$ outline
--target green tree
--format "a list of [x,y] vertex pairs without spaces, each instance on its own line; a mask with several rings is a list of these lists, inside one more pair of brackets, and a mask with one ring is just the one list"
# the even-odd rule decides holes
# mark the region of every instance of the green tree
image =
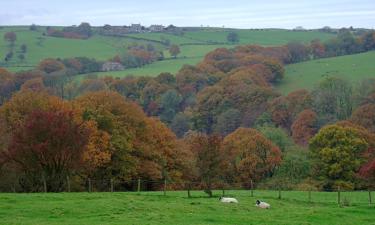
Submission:
[[260,132],[274,144],[280,148],[280,150],[284,152],[286,150],[290,147],[291,147],[293,143],[292,141],[285,130],[279,127],[269,126],[263,126],[258,128],[257,128]]
[[311,153],[313,170],[313,174],[317,179],[323,181],[325,190],[333,190],[339,186],[342,188],[353,189],[355,186],[356,177],[355,175],[358,171],[362,162],[362,153],[368,148],[368,144],[361,134],[359,130],[353,127],[344,127],[336,125],[330,125],[322,128],[310,141],[310,146],[309,146]]
[[313,99],[313,104],[314,110],[318,115],[321,123],[325,124],[328,122],[333,122],[339,120],[344,120],[348,118],[352,113],[353,102],[352,95],[352,87],[350,83],[340,78],[334,77],[327,77],[320,82],[316,88],[312,91]]
[[239,36],[238,34],[234,32],[230,32],[227,36],[227,41],[231,43],[238,43],[239,41]]

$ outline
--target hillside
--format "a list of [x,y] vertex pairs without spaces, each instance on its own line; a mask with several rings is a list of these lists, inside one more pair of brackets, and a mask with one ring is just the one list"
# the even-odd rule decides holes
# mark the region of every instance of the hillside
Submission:
[[[198,31],[187,31],[181,36],[164,33],[151,33],[131,34],[126,37],[113,37],[96,35],[86,40],[59,38],[44,36],[45,27],[41,27],[36,31],[31,31],[26,27],[3,27],[0,31],[1,38],[7,32],[12,31],[16,32],[17,40],[15,43],[15,55],[9,64],[5,65],[9,70],[14,71],[29,69],[36,65],[44,58],[61,58],[81,56],[85,56],[101,60],[106,60],[126,50],[127,46],[135,42],[141,44],[151,43],[158,49],[163,50],[167,59],[170,57],[167,50],[167,46],[159,42],[167,39],[172,44],[180,45],[181,53],[176,60],[167,60],[159,62],[140,68],[127,70],[123,72],[105,73],[110,75],[121,76],[132,74],[137,75],[156,75],[161,72],[176,72],[183,64],[194,64],[198,62],[203,58],[205,54],[219,47],[234,47],[226,42],[226,36],[231,31],[238,32],[240,40],[239,44],[280,45],[292,41],[308,42],[317,38],[323,40],[327,40],[335,35],[314,31],[300,31],[298,32],[286,30],[239,30],[212,28],[198,29]],[[1,58],[0,63],[4,64],[4,58],[9,49],[8,43],[2,38],[0,40],[0,54]],[[20,47],[23,43],[27,45],[27,52],[23,61],[17,58]]]
[[366,78],[375,78],[375,64],[373,63],[375,58],[375,51],[368,52],[359,54],[336,57],[308,61],[295,64],[287,65],[285,78],[281,82],[276,88],[282,93],[286,94],[300,88],[305,88],[311,90],[324,76],[338,76],[353,82],[357,82]]

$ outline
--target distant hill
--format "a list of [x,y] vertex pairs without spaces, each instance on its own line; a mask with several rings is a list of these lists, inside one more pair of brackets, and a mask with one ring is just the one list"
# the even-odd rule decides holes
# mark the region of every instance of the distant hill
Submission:
[[344,78],[352,82],[356,82],[366,78],[375,78],[375,51],[368,52],[359,54],[336,57],[308,61],[289,65],[286,66],[286,76],[276,88],[282,93],[286,94],[300,88],[312,89],[321,79],[327,76],[335,76]]
[[[46,31],[46,27],[38,27],[38,31],[30,31],[29,27],[23,26],[18,27],[2,27],[0,30],[0,63],[4,63],[4,58],[9,50],[8,43],[2,38],[6,32],[13,31],[17,34],[14,56],[7,66],[8,70],[15,71],[29,69],[36,65],[44,58],[63,58],[79,56],[84,56],[101,60],[107,60],[115,55],[125,51],[127,47],[133,43],[146,44],[151,43],[158,49],[163,50],[166,58],[170,57],[167,50],[168,46],[163,43],[167,40],[170,44],[176,44],[180,46],[181,52],[177,59],[158,62],[152,64],[141,68],[127,70],[119,72],[105,73],[110,75],[123,76],[130,74],[139,75],[156,75],[161,72],[176,72],[183,64],[194,64],[198,62],[209,52],[220,47],[234,47],[226,41],[226,37],[229,32],[236,32],[239,36],[240,40],[238,44],[281,45],[291,41],[295,41],[308,42],[317,38],[323,41],[335,36],[332,34],[316,31],[295,31],[278,29],[258,30],[242,30],[218,28],[197,28],[186,31],[181,35],[176,35],[169,33],[146,33],[130,34],[123,37],[113,37],[94,34],[91,38],[84,40],[52,37],[43,35]],[[23,61],[17,58],[18,52],[22,43],[28,47]]]

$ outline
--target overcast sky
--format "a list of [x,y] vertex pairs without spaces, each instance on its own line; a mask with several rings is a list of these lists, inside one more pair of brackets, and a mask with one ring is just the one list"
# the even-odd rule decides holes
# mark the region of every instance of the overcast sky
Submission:
[[306,28],[319,28],[324,26],[339,27],[358,27],[375,28],[375,0],[314,0],[310,1],[296,0],[190,0],[175,0],[107,0],[103,1],[95,0],[7,0],[0,0],[0,25],[28,25],[34,23],[40,25],[69,25],[78,24],[83,21],[88,22],[93,25],[102,25],[106,24],[117,25],[127,25],[133,23],[141,23],[145,25],[158,24],[184,26],[208,26],[242,28],[293,28],[297,26],[302,26]]

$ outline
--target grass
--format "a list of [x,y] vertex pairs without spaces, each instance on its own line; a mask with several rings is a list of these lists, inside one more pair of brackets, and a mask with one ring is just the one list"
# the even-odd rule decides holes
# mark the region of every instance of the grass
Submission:
[[375,78],[375,51],[368,52],[359,54],[336,57],[323,59],[313,60],[286,66],[286,76],[276,88],[282,93],[286,94],[300,88],[304,88],[311,90],[322,78],[329,76],[335,76],[343,78],[350,82],[354,83],[367,78]]
[[[36,194],[0,194],[0,210],[1,224],[26,224],[35,225],[52,224],[90,225],[101,224],[222,224],[329,224],[375,224],[375,205],[369,206],[367,202],[367,192],[342,193],[343,198],[347,197],[351,202],[349,206],[339,207],[336,202],[337,193],[328,193],[312,192],[312,203],[307,202],[307,193],[294,191],[288,192],[282,192],[283,199],[277,199],[277,193],[273,191],[254,191],[254,197],[249,197],[249,191],[228,191],[227,195],[234,196],[239,200],[239,204],[228,204],[220,203],[217,198],[208,198],[201,192],[192,192],[193,198],[187,198],[186,192],[167,192],[167,196],[163,196],[161,192],[125,193],[70,193]],[[271,204],[271,209],[267,210],[258,209],[254,206],[256,199],[261,199]]]

